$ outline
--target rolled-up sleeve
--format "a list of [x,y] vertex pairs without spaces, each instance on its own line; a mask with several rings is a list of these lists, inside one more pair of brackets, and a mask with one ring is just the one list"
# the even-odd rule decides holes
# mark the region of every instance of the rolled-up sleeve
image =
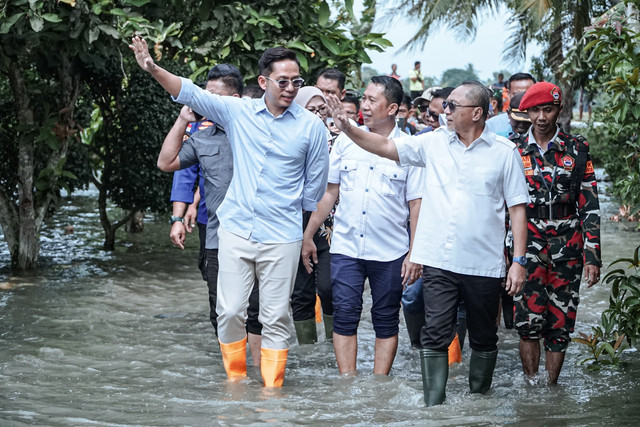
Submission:
[[307,152],[304,173],[305,176],[302,203],[302,208],[306,211],[315,211],[318,203],[326,191],[329,165],[329,152],[326,132],[322,124],[318,122],[318,126],[314,125],[312,131],[310,138],[309,150]]

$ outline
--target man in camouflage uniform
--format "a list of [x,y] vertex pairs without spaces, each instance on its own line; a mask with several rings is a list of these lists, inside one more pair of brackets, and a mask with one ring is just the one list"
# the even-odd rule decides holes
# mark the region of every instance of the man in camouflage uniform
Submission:
[[546,367],[550,383],[556,384],[563,364],[565,352],[574,328],[582,271],[589,288],[599,280],[601,263],[600,250],[600,215],[596,179],[586,140],[582,136],[566,134],[555,125],[561,109],[561,93],[559,87],[547,82],[539,82],[532,86],[523,97],[519,109],[528,113],[532,125],[528,133],[511,137],[521,153],[531,200],[527,208],[528,227],[527,250],[527,282],[522,292],[516,296],[516,327],[520,336],[520,354],[525,375],[530,378],[537,374],[540,357],[539,339],[543,337],[546,354]]

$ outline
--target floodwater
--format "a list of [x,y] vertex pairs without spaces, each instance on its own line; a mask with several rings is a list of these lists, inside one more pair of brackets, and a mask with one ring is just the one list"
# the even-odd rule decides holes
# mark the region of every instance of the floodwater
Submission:
[[[45,425],[103,426],[244,425],[270,424],[275,425],[486,425],[565,426],[637,424],[640,418],[640,357],[634,349],[625,351],[623,367],[593,371],[577,363],[588,354],[583,346],[571,343],[558,387],[526,382],[520,370],[517,333],[500,328],[499,356],[492,389],[485,395],[468,394],[468,347],[463,352],[463,363],[451,367],[445,405],[424,408],[418,355],[411,347],[402,322],[398,354],[389,377],[372,376],[373,333],[367,305],[359,330],[358,377],[340,377],[330,343],[322,342],[315,345],[291,346],[284,388],[276,390],[262,388],[259,371],[250,369],[247,381],[227,383],[220,354],[208,317],[207,289],[196,267],[197,235],[189,236],[185,251],[172,247],[168,237],[169,227],[164,218],[147,222],[142,235],[118,235],[118,249],[112,253],[100,251],[102,239],[94,192],[79,192],[66,200],[42,231],[41,269],[33,276],[10,277],[6,244],[0,243],[0,381],[0,426]],[[618,256],[629,256],[640,241],[640,234],[628,225],[607,220],[617,208],[603,196],[603,254],[605,266]],[[608,290],[602,284],[582,290],[576,332],[589,333],[608,303]],[[64,234],[64,226],[73,224],[75,233]]]

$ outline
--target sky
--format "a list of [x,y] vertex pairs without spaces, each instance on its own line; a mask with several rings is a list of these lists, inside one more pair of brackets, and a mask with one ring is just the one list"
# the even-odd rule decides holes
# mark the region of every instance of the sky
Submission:
[[[405,79],[417,60],[421,61],[421,68],[424,76],[433,76],[438,82],[445,70],[452,68],[466,68],[470,62],[481,80],[485,81],[493,78],[493,73],[503,69],[513,73],[521,71],[530,71],[531,57],[540,55],[541,49],[539,45],[530,44],[527,49],[527,58],[521,66],[508,64],[502,61],[502,52],[509,33],[506,28],[508,13],[503,9],[493,15],[487,14],[482,18],[475,39],[469,42],[461,42],[454,31],[446,29],[435,30],[427,41],[425,46],[410,52],[397,53],[399,49],[416,33],[419,26],[405,19],[400,19],[391,26],[383,26],[380,21],[385,12],[381,5],[394,3],[390,1],[378,1],[377,21],[374,25],[374,31],[387,33],[385,37],[395,46],[387,48],[385,52],[368,52],[373,62],[370,66],[383,74],[391,72],[391,63],[397,63],[400,76]],[[356,15],[360,16],[362,1],[356,0],[354,8]]]

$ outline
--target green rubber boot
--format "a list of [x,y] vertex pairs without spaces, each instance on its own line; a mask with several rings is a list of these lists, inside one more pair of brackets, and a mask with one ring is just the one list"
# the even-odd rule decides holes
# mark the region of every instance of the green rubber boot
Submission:
[[323,321],[325,330],[325,334],[327,342],[333,342],[333,316],[323,314]]
[[299,345],[309,344],[317,343],[317,335],[315,318],[299,321],[295,321],[294,324]]
[[408,334],[410,339],[411,347],[416,348],[421,348],[420,337],[422,327],[425,323],[424,316],[424,312],[416,313],[407,313],[405,310],[404,316]]
[[427,407],[441,404],[444,402],[446,395],[445,391],[448,378],[449,367],[448,360],[448,352],[428,349],[421,349],[420,352],[424,398],[424,401]]
[[469,374],[469,383],[471,393],[485,393],[491,388],[493,374],[497,358],[498,350],[497,350],[487,352],[472,350],[470,361]]

